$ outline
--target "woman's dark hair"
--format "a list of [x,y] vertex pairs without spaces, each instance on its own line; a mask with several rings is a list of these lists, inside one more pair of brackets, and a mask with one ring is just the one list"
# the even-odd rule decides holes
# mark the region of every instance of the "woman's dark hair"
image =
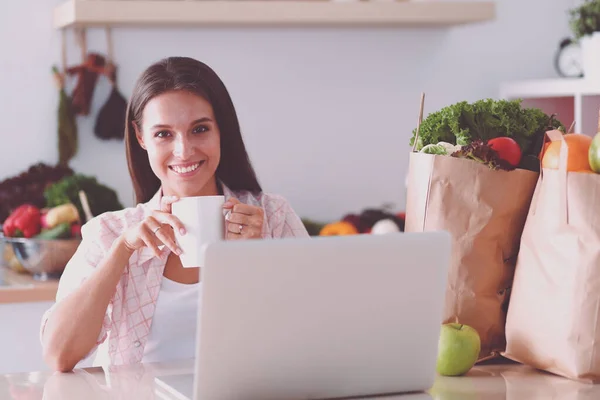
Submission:
[[127,108],[125,132],[125,140],[127,160],[137,203],[143,203],[149,201],[162,185],[151,168],[147,154],[137,141],[134,123],[140,128],[144,108],[151,99],[166,92],[181,90],[200,96],[211,104],[220,132],[220,161],[215,177],[232,190],[245,190],[257,193],[262,190],[248,156],[242,137],[238,120],[233,103],[224,84],[214,71],[202,62],[186,57],[171,57],[163,59],[147,68],[137,81]]

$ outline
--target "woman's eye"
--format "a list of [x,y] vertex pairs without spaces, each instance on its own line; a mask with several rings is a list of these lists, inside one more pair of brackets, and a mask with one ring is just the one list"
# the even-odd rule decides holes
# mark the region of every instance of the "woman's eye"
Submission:
[[193,129],[193,133],[200,133],[207,132],[209,130],[207,126],[201,125],[199,126],[198,126]]
[[169,136],[169,132],[167,131],[160,131],[156,133],[155,136],[156,137],[160,138],[164,138]]

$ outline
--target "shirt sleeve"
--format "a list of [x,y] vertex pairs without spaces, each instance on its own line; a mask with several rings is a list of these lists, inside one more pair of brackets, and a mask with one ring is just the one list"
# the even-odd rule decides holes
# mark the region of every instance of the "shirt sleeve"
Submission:
[[[99,216],[91,220],[81,227],[82,240],[75,253],[66,266],[64,271],[60,279],[54,305],[43,314],[41,322],[39,337],[42,342],[45,326],[50,316],[58,304],[78,288],[93,272],[109,251],[115,236]],[[105,341],[111,324],[110,311],[112,307],[112,299],[111,299],[95,346],[86,357],[93,353],[96,350],[97,346]]]
[[288,238],[293,237],[300,238],[309,237],[308,232],[300,217],[296,214],[287,200],[281,196],[275,195],[265,195],[264,205],[265,217],[266,222],[263,231],[263,237],[270,238]]

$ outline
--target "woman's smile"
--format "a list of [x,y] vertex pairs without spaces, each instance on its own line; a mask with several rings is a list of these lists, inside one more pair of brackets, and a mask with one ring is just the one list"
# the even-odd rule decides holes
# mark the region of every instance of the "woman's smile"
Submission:
[[186,163],[172,164],[167,167],[178,176],[181,177],[190,177],[195,175],[199,170],[202,165],[206,162],[202,160],[198,162]]

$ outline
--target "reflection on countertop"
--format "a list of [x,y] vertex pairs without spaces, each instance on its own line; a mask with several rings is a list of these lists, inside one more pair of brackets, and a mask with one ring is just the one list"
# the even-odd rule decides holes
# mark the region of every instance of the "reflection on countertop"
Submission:
[[52,279],[45,281],[36,281],[30,273],[19,273],[5,266],[0,265],[0,304],[13,303],[33,302],[54,301],[58,287],[58,279]]
[[[65,400],[84,399],[89,400],[128,399],[171,399],[170,395],[155,384],[154,378],[159,375],[170,375],[193,372],[193,360],[165,363],[143,364],[115,367],[109,369],[95,368],[78,369],[70,373],[41,372],[0,376],[0,398],[19,400]],[[432,389],[426,393],[404,395],[372,397],[377,399],[420,400],[430,399],[439,400],[466,400],[475,399],[496,400],[505,399],[514,400],[547,399],[593,400],[600,399],[600,386],[573,381],[518,364],[507,362],[476,366],[464,377],[438,377]]]

